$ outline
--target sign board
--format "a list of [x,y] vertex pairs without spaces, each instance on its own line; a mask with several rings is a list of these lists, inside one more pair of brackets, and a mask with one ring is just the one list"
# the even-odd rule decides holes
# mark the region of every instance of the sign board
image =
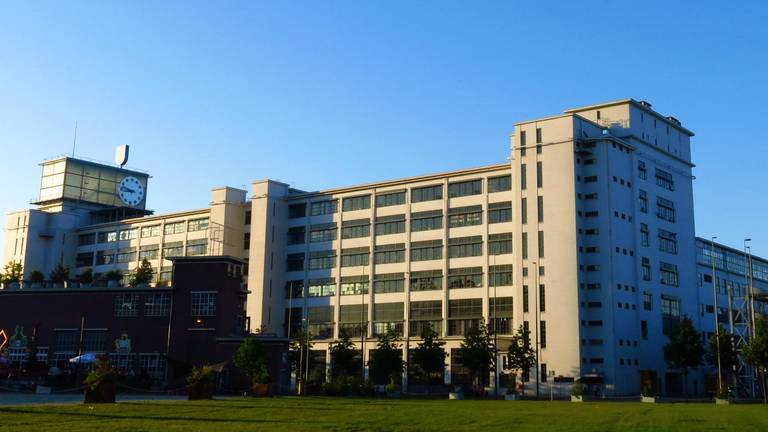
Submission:
[[121,145],[116,147],[115,154],[115,163],[121,167],[121,168],[127,163],[129,155],[129,145]]

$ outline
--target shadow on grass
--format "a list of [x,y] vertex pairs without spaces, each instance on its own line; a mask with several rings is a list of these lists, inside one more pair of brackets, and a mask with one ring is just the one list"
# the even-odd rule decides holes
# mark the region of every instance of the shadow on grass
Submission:
[[[217,404],[215,400],[212,404],[210,401],[206,402],[193,401],[187,405],[191,407],[213,408],[225,410],[231,409],[234,410],[255,410],[259,409],[288,410],[295,411],[297,408],[306,411],[346,411],[345,409],[325,406],[320,407],[306,406],[301,405],[297,406],[283,405],[271,405],[256,403],[251,403],[247,405],[232,405],[230,400],[220,400],[221,404]],[[173,405],[165,402],[118,402],[117,405],[123,405],[141,407],[145,407],[149,406],[163,408]],[[177,401],[182,403],[187,401]]]
[[38,415],[43,414],[48,415],[72,417],[98,418],[102,419],[123,420],[140,420],[163,421],[179,421],[190,422],[213,423],[240,423],[253,424],[276,423],[287,423],[284,421],[237,419],[203,418],[191,417],[167,416],[147,416],[125,415],[115,415],[90,412],[51,411],[43,412],[35,410],[4,408],[0,408],[0,413],[17,414],[29,414]]

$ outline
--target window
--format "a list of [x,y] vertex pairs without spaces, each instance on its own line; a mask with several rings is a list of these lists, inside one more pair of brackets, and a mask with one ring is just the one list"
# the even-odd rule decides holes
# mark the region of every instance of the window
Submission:
[[327,339],[333,337],[334,319],[334,306],[315,306],[308,308],[308,323],[309,321],[308,331],[316,339]]
[[521,223],[523,224],[527,224],[527,198],[521,198]]
[[374,304],[374,333],[376,335],[385,333],[389,330],[395,330],[398,334],[402,334],[402,328],[404,313],[404,303],[400,302],[398,303],[380,303]]
[[432,211],[416,212],[411,214],[411,231],[415,232],[439,229],[442,229],[443,225],[443,218],[441,210],[436,210]]
[[538,196],[537,199],[537,216],[539,224],[544,222],[544,201],[543,196]]
[[536,128],[536,143],[542,143],[542,129],[540,128]]
[[311,203],[310,208],[310,216],[316,216],[333,214],[337,212],[338,200],[334,199],[332,200],[328,200],[315,202]]
[[526,144],[526,131],[520,131],[520,139],[519,146],[524,147]]
[[405,243],[396,243],[398,244],[379,245],[375,246],[374,253],[374,263],[378,264],[401,263],[405,261]]
[[435,186],[430,186],[415,188],[411,189],[411,202],[413,203],[436,200],[439,200],[443,198],[443,185],[433,185]]
[[366,266],[369,264],[369,256],[370,254],[369,247],[362,247],[356,248],[342,249],[341,254],[341,267]]
[[539,258],[543,258],[544,256],[544,232],[542,231],[538,231],[538,254]]
[[376,207],[385,207],[389,206],[405,204],[406,199],[406,195],[405,191],[397,191],[399,192],[383,193],[376,196]]
[[87,233],[89,234],[84,234],[78,235],[78,246],[92,245],[96,243],[96,233]]
[[426,271],[414,271],[410,272],[410,280],[409,282],[410,290],[417,291],[442,290],[442,270],[428,270]]
[[245,211],[244,218],[244,225],[250,225],[251,223],[252,215],[252,211],[248,210],[249,211]]
[[288,217],[289,219],[305,217],[306,215],[306,203],[301,203],[297,204],[292,204],[288,206]]
[[366,195],[362,196],[345,198],[343,200],[343,211],[352,211],[366,209],[370,209],[370,195]]
[[481,256],[483,251],[483,245],[482,236],[473,236],[469,237],[453,238],[448,239],[448,258],[456,258],[477,256]]
[[292,254],[288,254],[287,258],[286,267],[286,271],[303,271],[304,267],[305,255],[302,253],[294,253]]
[[190,232],[207,230],[209,225],[209,218],[201,218],[199,219],[193,219],[188,222],[188,231]]
[[101,243],[108,243],[117,241],[117,233],[116,231],[112,231],[110,232],[99,232],[98,235],[98,242]]
[[651,311],[652,309],[652,294],[647,292],[643,292],[643,306],[644,310]]
[[662,296],[661,301],[662,323],[662,330],[664,334],[668,334],[680,321],[680,300],[666,296]]
[[179,256],[184,256],[183,242],[178,242],[168,242],[163,245],[163,257],[165,258]]
[[297,298],[301,298],[305,295],[303,294],[304,288],[304,280],[290,280],[286,281],[285,290],[285,298],[288,299]]
[[427,327],[435,331],[440,332],[442,325],[442,301],[438,300],[432,301],[412,301],[409,305],[410,310],[409,315],[410,326],[409,333],[412,338],[414,336],[419,337]]
[[661,197],[657,197],[657,217],[661,219],[666,220],[670,222],[675,222],[675,213],[674,202],[668,200]]
[[128,263],[136,261],[136,252],[135,248],[126,248],[118,250],[114,260],[118,263]]
[[[292,227],[288,228],[287,235],[287,244],[289,245],[304,244],[306,240],[306,228],[303,226],[296,227]],[[335,234],[335,228],[331,231]]]
[[158,259],[160,254],[159,251],[159,245],[149,245],[145,246],[141,246],[139,253],[139,259],[140,261],[145,259],[149,260],[153,260]]
[[210,291],[192,291],[190,304],[191,306],[191,316],[215,316],[217,307],[217,293]]
[[523,297],[523,312],[528,314],[529,310],[529,294],[528,285],[523,285],[523,289],[522,293]]
[[161,226],[159,225],[155,225],[151,226],[141,227],[141,236],[142,238],[146,238],[160,236],[161,232]]
[[374,278],[374,293],[381,293],[404,292],[404,273],[390,273],[388,274],[376,274]]
[[666,171],[656,168],[655,172],[656,182],[657,185],[665,189],[672,191],[674,190],[674,180],[672,174]]
[[647,192],[644,190],[639,190],[640,211],[644,213],[648,213],[648,199]]
[[335,278],[325,278],[323,279],[313,279],[309,280],[308,288],[307,293],[308,297],[325,297],[334,296],[336,292],[336,285]]
[[500,233],[498,234],[489,234],[488,239],[488,254],[491,255],[512,254],[512,233]]
[[341,276],[340,293],[342,295],[359,295],[368,293],[369,285],[369,281],[368,276]]
[[542,162],[537,162],[537,187],[539,188],[543,187],[543,169]]
[[138,316],[138,302],[139,296],[135,294],[117,294],[114,299],[114,317],[134,317]]
[[482,224],[482,208],[479,204],[474,206],[461,207],[453,208],[448,210],[448,226],[452,228],[478,225]]
[[411,261],[425,261],[442,259],[442,240],[428,240],[426,241],[412,242],[410,247]]
[[309,270],[314,270],[331,269],[335,267],[336,263],[336,252],[333,250],[326,250],[324,251],[316,251],[310,252],[309,266]]
[[370,237],[370,219],[359,219],[358,220],[342,221],[342,227],[341,234],[343,239],[359,238],[366,237]]
[[679,286],[679,277],[677,267],[675,264],[660,262],[661,283],[665,285],[674,286]]
[[501,334],[512,334],[513,301],[513,297],[491,297],[489,300],[489,309],[488,314],[489,318],[489,332]]
[[154,293],[145,295],[144,300],[144,317],[163,317],[168,316],[170,307],[170,295],[165,293]]
[[505,176],[492,177],[488,178],[488,193],[492,193],[511,190],[511,175],[503,175]]
[[638,164],[638,177],[643,180],[647,180],[647,170],[645,162],[639,159]]
[[596,176],[587,176],[583,178],[583,182],[586,183],[595,183],[598,181],[598,177]]
[[132,228],[134,229],[129,229],[121,230],[119,233],[119,239],[120,241],[137,239],[139,233],[138,228]]
[[139,356],[139,365],[140,369],[146,372],[152,379],[162,379],[165,375],[165,369],[166,361],[163,354],[153,353],[141,353]]
[[672,232],[661,229],[660,228],[658,232],[659,244],[659,250],[665,252],[673,254],[677,254],[677,241],[676,234]]
[[473,180],[465,181],[453,183],[449,183],[448,188],[448,194],[450,198],[460,197],[474,195],[478,195],[482,193],[482,179],[477,179]]
[[102,330],[98,330],[84,329],[83,333],[82,346],[82,351],[86,353],[104,353],[106,346],[106,331]]
[[520,173],[520,182],[521,190],[526,190],[527,188],[527,168],[526,164],[521,164]]
[[250,232],[245,232],[243,235],[243,246],[244,250],[249,250],[250,248]]
[[642,257],[641,263],[642,269],[642,276],[643,280],[648,281],[652,280],[651,279],[651,271],[649,258],[645,257]]
[[331,241],[336,240],[337,236],[337,228],[335,223],[328,223],[324,224],[316,224],[310,226],[310,242],[320,242]]
[[455,300],[449,300],[448,307],[448,336],[462,336],[470,329],[479,326],[483,316],[482,307],[482,299],[459,299]]
[[183,221],[178,222],[166,223],[164,226],[164,234],[169,235],[183,233],[185,230],[186,223]]
[[641,246],[646,247],[650,246],[649,245],[649,229],[647,224],[641,222],[640,226],[641,242]]
[[340,305],[340,323],[341,325],[340,332],[346,334],[347,337],[358,337],[362,336],[364,327],[367,327],[368,317],[368,304],[352,304],[350,305]]
[[643,320],[642,319],[640,323],[641,325],[641,339],[644,340],[648,340],[648,328],[647,321]]
[[538,300],[539,306],[539,311],[541,312],[545,312],[546,310],[546,299],[545,292],[546,294],[545,285],[541,284],[539,286],[539,296]]
[[523,234],[522,232],[522,258],[524,259],[528,259],[528,234],[524,232]]
[[512,220],[512,206],[511,201],[506,201],[504,202],[489,203],[488,208],[488,223],[490,224],[508,222]]
[[471,288],[481,287],[483,284],[483,272],[482,267],[469,267],[465,268],[459,268],[449,269],[447,282],[450,289]]
[[[546,348],[547,342],[546,321],[542,320],[540,323],[539,339],[541,348]],[[546,365],[542,363],[542,381],[546,381]]]
[[76,256],[76,267],[89,267],[93,265],[94,259],[94,252],[88,252],[84,253],[78,253]]
[[489,286],[493,287],[502,286],[512,286],[513,277],[512,272],[513,268],[511,264],[506,265],[493,265],[489,266]]
[[207,251],[207,239],[198,239],[196,240],[188,240],[186,248],[186,256],[193,256],[206,255]]
[[405,214],[400,215],[384,216],[377,217],[376,220],[375,231],[376,235],[387,235],[405,232]]

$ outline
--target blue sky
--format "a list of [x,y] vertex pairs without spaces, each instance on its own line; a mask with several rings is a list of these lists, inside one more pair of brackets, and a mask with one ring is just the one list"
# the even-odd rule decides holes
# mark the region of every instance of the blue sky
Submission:
[[319,189],[502,162],[508,154],[508,136],[514,122],[557,113],[571,107],[627,97],[649,100],[659,112],[676,117],[697,134],[693,142],[697,233],[739,247],[745,235],[754,238],[754,251],[768,255],[768,233],[765,226],[767,172],[765,135],[768,53],[768,6],[763,2],[590,2],[396,2],[353,1],[261,2],[45,2],[1,1],[0,10],[0,214],[25,208],[38,191],[41,159],[71,152],[74,122],[79,122],[76,154],[111,162],[114,145],[131,144],[131,166],[151,172],[148,206],[158,212],[206,207],[212,186],[245,187],[258,178],[278,179],[304,189]]

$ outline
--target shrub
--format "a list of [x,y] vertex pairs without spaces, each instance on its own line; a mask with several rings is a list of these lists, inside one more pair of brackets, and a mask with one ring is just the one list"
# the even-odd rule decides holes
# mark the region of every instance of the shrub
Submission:
[[49,279],[55,283],[62,283],[68,280],[70,271],[68,267],[64,267],[60,262],[52,271],[49,275]]
[[200,385],[210,385],[213,381],[213,371],[211,367],[207,365],[204,365],[200,367],[193,367],[190,372],[187,378],[187,383],[189,386]]
[[728,388],[724,386],[720,388],[717,392],[715,396],[718,399],[728,399],[730,395],[729,394]]
[[154,272],[150,262],[145,258],[143,258],[138,268],[130,276],[129,286],[134,287],[139,285],[148,284],[152,280]]
[[106,272],[105,276],[106,280],[111,281],[118,281],[122,280],[123,274],[121,270],[115,269],[107,272]]
[[657,395],[656,387],[650,384],[645,384],[642,388],[641,392],[642,396],[647,397],[656,397]]
[[236,366],[250,379],[253,384],[267,384],[271,381],[267,365],[266,355],[262,344],[254,339],[247,339],[240,346],[233,359]]
[[35,270],[31,272],[30,273],[29,279],[31,283],[35,284],[44,282],[44,277],[43,273],[37,270]]
[[96,390],[101,386],[115,382],[116,375],[115,371],[111,368],[108,360],[103,357],[99,357],[96,362],[96,367],[92,370],[89,373],[85,379],[84,383],[92,390]]
[[0,282],[7,283],[15,282],[19,282],[22,278],[22,266],[20,262],[11,261],[4,266],[3,272],[0,276]]
[[83,284],[89,284],[93,282],[93,271],[91,268],[87,268],[82,271],[78,278],[79,282]]
[[585,385],[580,383],[575,383],[571,388],[571,392],[569,393],[573,396],[583,396],[586,389]]

